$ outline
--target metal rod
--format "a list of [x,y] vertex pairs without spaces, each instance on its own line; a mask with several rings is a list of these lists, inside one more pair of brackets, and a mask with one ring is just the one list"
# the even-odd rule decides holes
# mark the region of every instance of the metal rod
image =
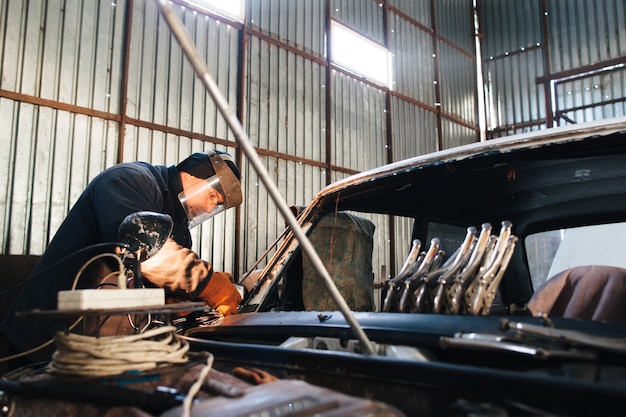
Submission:
[[303,250],[309,257],[316,271],[321,278],[328,292],[368,354],[375,355],[376,353],[369,339],[350,311],[349,307],[337,288],[314,248],[303,231],[277,187],[272,181],[267,171],[251,143],[250,139],[236,116],[232,111],[210,74],[207,66],[197,50],[193,41],[186,31],[181,21],[171,8],[169,0],[157,0],[161,12],[183,51],[214,101],[220,112],[233,132],[241,149],[246,155],[264,184],[275,203],[301,245]]

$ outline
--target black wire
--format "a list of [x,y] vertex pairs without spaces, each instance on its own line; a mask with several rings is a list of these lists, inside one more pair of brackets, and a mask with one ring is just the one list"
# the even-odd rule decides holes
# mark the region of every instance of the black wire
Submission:
[[0,292],[0,296],[4,295],[22,286],[35,279],[40,277],[54,268],[67,261],[73,257],[81,254],[90,250],[113,246],[117,247],[121,247],[130,250],[130,245],[124,243],[114,242],[106,242],[88,246],[72,253],[55,262],[42,270],[33,275],[30,276],[25,280],[5,289]]

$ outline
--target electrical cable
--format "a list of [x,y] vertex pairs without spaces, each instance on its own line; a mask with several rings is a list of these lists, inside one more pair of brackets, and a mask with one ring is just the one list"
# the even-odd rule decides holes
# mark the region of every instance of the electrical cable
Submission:
[[[126,286],[124,268],[123,264],[119,257],[111,253],[103,253],[95,256],[89,259],[80,269],[75,276],[70,290],[75,290],[81,275],[89,264],[98,259],[109,256],[116,258],[120,269],[116,272],[119,274],[118,283],[122,281],[124,282],[124,289]],[[31,349],[8,356],[0,358],[0,363],[5,362],[29,355],[50,346],[54,342],[54,338],[53,338]],[[82,321],[83,317],[81,316],[72,324],[68,327],[68,331],[72,330]],[[60,263],[55,261],[55,263],[34,276],[35,277],[39,275]],[[104,281],[115,274],[115,271],[103,278],[98,286],[103,285]],[[108,246],[112,245],[108,243],[106,244],[100,244],[89,247],[89,249],[99,246]],[[71,255],[69,255],[61,260],[67,260]],[[73,254],[74,255],[82,251],[78,251]]]
[[175,326],[164,326],[152,329],[140,334],[120,336],[93,337],[70,333],[58,332],[54,339],[57,345],[57,349],[48,368],[52,372],[68,375],[93,376],[99,377],[104,376],[118,375],[130,371],[144,371],[168,365],[188,362],[187,353],[189,349],[189,344],[177,335]]
[[196,381],[190,388],[188,392],[183,401],[181,417],[191,417],[191,407],[195,396],[199,392],[213,365],[214,360],[214,356],[210,353],[206,352],[208,353],[207,363],[200,372]]
[[[123,263],[121,259],[116,254],[110,253],[102,253],[91,258],[86,262],[83,265],[77,273],[71,288],[71,290],[75,290],[80,277],[87,267],[93,262],[101,258],[107,257],[111,257],[115,259],[118,263],[119,268],[118,283],[118,289],[126,289],[126,279],[125,268]],[[109,273],[105,279],[111,276]],[[104,281],[102,279],[99,285]]]
[[[48,368],[55,373],[89,376],[96,376],[117,375],[131,370],[136,371],[151,369],[167,364],[178,363],[184,363],[188,361],[186,354],[189,349],[188,343],[177,336],[175,326],[163,326],[134,335],[122,336],[93,337],[70,333],[58,332],[54,339],[57,345],[57,349]],[[71,290],[75,289],[81,275],[90,263],[98,259],[109,256],[115,258],[119,265],[118,288],[126,288],[126,278],[124,265],[118,256],[109,253],[105,253],[93,257],[83,265],[76,276]]]
[[29,276],[28,278],[23,281],[13,285],[1,291],[0,292],[0,296],[4,295],[16,289],[37,278],[39,278],[44,274],[75,256],[91,250],[105,247],[109,247],[114,246],[120,248],[130,249],[130,246],[128,244],[112,242],[107,242],[105,243],[95,244],[78,250],[66,256],[33,275]]

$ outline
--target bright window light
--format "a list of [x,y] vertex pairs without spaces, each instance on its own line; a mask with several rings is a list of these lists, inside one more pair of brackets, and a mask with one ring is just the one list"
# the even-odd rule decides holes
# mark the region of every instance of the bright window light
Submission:
[[382,46],[349,29],[345,26],[340,24],[335,21],[331,21],[331,59],[334,64],[361,75],[370,80],[379,83],[388,87],[390,86],[390,59],[388,50]]
[[245,15],[245,0],[187,0],[188,2],[223,15],[239,22],[243,22]]

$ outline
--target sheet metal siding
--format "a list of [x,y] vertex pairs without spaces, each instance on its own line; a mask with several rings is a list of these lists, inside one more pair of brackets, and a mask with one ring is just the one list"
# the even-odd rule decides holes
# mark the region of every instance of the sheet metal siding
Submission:
[[403,95],[433,107],[435,106],[435,73],[433,55],[432,35],[414,25],[399,15],[392,13],[390,17],[389,30],[390,30],[389,45],[393,60],[392,70],[393,78],[393,89]]
[[474,38],[473,19],[471,5],[471,1],[465,0],[435,0],[435,8],[436,26],[438,35],[472,55],[475,48],[474,43]]
[[317,57],[324,57],[326,48],[324,30],[325,24],[325,8],[326,0],[247,0],[247,21],[250,28],[257,30],[277,40],[297,49]]
[[[326,85],[324,66],[313,60],[313,56],[299,55],[268,41],[251,34],[247,40],[244,124],[253,143],[260,149],[266,151],[262,155],[271,178],[277,185],[289,205],[306,205],[325,184],[325,171],[322,167],[325,163],[326,112],[325,107]],[[246,170],[247,174],[244,181],[245,201],[242,211],[242,262],[244,271],[268,247],[285,227],[285,223],[254,170]],[[276,20],[264,14],[251,20],[272,27],[271,22]],[[301,160],[285,160],[272,154],[277,154],[293,157]],[[284,39],[285,44],[294,44],[302,40]],[[301,36],[296,32],[286,31],[285,35]],[[272,3],[275,13],[279,13],[278,4]],[[282,7],[292,7],[289,2],[282,2]],[[276,34],[267,33],[271,38],[280,37]],[[288,26],[277,24],[277,30]]]
[[[626,37],[625,6],[622,0],[546,0],[547,16],[543,13],[541,1],[483,0],[481,6],[482,43],[484,60],[483,71],[485,82],[487,129],[493,131],[490,136],[499,136],[546,128],[547,104],[543,84],[537,84],[537,78],[560,72],[577,72],[579,68],[626,56]],[[559,123],[579,122],[616,116],[624,114],[625,108],[624,70],[606,73],[579,81],[565,81],[556,83],[554,107],[559,111],[563,111],[568,120],[555,120]],[[543,18],[546,22],[547,33],[543,34],[542,25]],[[549,55],[549,63],[544,59]]]
[[436,115],[432,112],[409,102],[393,96],[392,101],[392,112],[394,133],[392,146],[395,160],[400,160],[415,156],[426,154],[437,150],[437,126]]
[[[439,46],[440,88],[441,86],[441,105],[442,111],[448,114],[453,115],[470,124],[476,125],[476,73],[475,60],[468,56],[440,41]],[[454,138],[446,138],[450,141],[454,141]],[[476,138],[472,141],[475,142]]]
[[[71,205],[77,198],[89,179],[116,160],[116,125],[106,120],[6,99],[2,99],[0,106],[1,141],[5,151],[0,156],[1,171],[8,180],[0,196],[1,226],[3,242],[2,254],[41,253]],[[3,33],[1,57],[1,89],[8,91],[82,107],[88,110],[117,111],[119,100],[119,83],[124,2],[119,2],[120,9],[109,2],[58,2],[30,1],[26,2],[3,2],[1,10]]]
[[558,72],[608,60],[626,55],[626,6],[624,0],[547,0],[549,14],[548,18],[550,30],[549,37],[551,52],[551,64],[552,72]]
[[[325,70],[310,59],[297,55],[251,34],[248,39],[246,74],[245,122],[252,141],[260,148],[275,152],[290,153],[299,157],[321,162],[325,152],[324,146],[325,128]],[[249,2],[248,11],[249,26],[277,41],[315,57],[323,56],[324,48],[324,1],[304,2],[259,1]],[[247,269],[275,239],[286,225],[255,171],[248,168],[249,175],[245,184],[247,199],[252,210],[242,211],[243,270]],[[320,168],[264,155],[266,168],[288,203],[292,205],[306,205],[324,184],[326,174],[320,172]]]
[[[216,107],[200,80],[196,77],[191,66],[159,14],[157,6],[151,1],[135,3],[133,18],[132,50],[128,83],[129,95],[127,111],[128,116],[144,121],[227,140],[234,142],[223,118],[218,116]],[[222,93],[229,103],[232,111],[236,111],[237,93],[237,70],[238,32],[230,26],[179,6],[173,5],[192,37]],[[193,144],[187,141],[177,150],[178,159],[184,158],[193,148]],[[134,159],[135,155],[125,155],[125,159]]]
[[259,148],[322,162],[325,154],[324,142],[325,132],[325,77],[324,68],[315,62],[294,54],[259,38],[250,37],[248,44],[249,48],[248,53],[246,93],[246,120],[251,139]]
[[63,5],[56,1],[3,2],[2,21],[5,37],[2,44],[2,89],[85,107],[102,111],[116,112],[119,100],[119,72],[121,56],[121,35],[123,28],[123,12],[125,1],[113,6],[110,1],[84,2],[67,0]]
[[[437,112],[440,107],[446,124],[455,123],[459,120],[471,125],[476,125],[475,59],[472,45],[472,20],[469,5],[465,2],[451,1],[435,2],[437,25],[444,27],[443,33],[439,30],[435,33],[422,23],[426,16],[431,18],[432,12],[423,3],[397,4],[399,13],[391,13],[389,27],[389,45],[393,58],[393,88],[398,94],[392,102],[394,160],[420,155],[425,150],[439,150]],[[454,129],[442,130],[443,147],[476,141],[477,135],[470,139],[465,136],[466,128],[459,125],[464,134],[460,137],[444,135],[455,133]],[[433,41],[434,35],[438,36],[438,56],[436,56]],[[437,100],[436,89],[440,89],[440,101]],[[407,98],[405,103],[401,102],[403,97]],[[418,13],[415,16],[406,13]],[[462,39],[460,44],[455,42]]]
[[[578,123],[612,117],[617,117],[626,115],[626,80],[626,70],[621,70],[583,79],[556,83],[555,90],[558,109],[562,111],[566,120],[561,120],[560,124],[567,123],[572,120]],[[621,102],[610,103],[614,99],[621,99]],[[594,105],[603,102],[608,103],[604,105]]]
[[[578,68],[621,57],[623,63],[626,62],[626,3],[618,0],[603,0],[591,2],[582,0],[569,1],[555,0],[547,0],[548,10],[549,38],[551,50],[551,68],[553,73],[574,70]],[[557,111],[564,111],[565,120],[556,120],[561,124],[594,120],[624,115],[626,111],[626,68],[615,71],[602,73],[596,76],[570,81],[561,81],[556,83],[555,94]]]
[[[477,125],[476,114],[476,74],[475,49],[473,33],[473,20],[471,8],[471,3],[466,0],[439,0],[434,2],[437,33],[440,37],[438,41],[438,60],[440,76],[439,84],[441,89],[441,108],[444,114],[452,115],[472,125]],[[467,143],[464,137],[449,136],[443,135],[443,141],[449,145]],[[475,134],[470,143],[478,140]]]
[[391,7],[396,9],[403,14],[409,17],[425,27],[432,29],[432,21],[431,0],[387,0],[387,4]]
[[[247,181],[243,183],[245,197],[248,201],[249,210],[242,210],[242,218],[243,270],[247,270],[261,255],[284,229],[286,225],[282,216],[277,210],[273,201],[268,195],[264,186],[254,170],[244,160],[244,169],[247,173]],[[304,206],[312,199],[315,193],[325,186],[326,175],[325,170],[317,167],[293,161],[288,161],[274,157],[264,157],[265,166],[289,205]],[[294,179],[302,179],[297,186],[293,186]]]
[[[435,90],[436,75],[433,56],[434,52],[432,38],[432,34],[414,24],[404,16],[393,12],[388,15],[389,25],[389,46],[392,56],[393,91],[398,94],[391,97],[392,143],[393,158],[395,161],[438,150]],[[402,13],[412,13],[409,17],[415,20],[430,20],[430,10],[426,2],[410,2],[399,4],[394,1],[395,6],[403,6]]]
[[[129,116],[144,121],[226,140],[234,143],[234,139],[224,120],[217,112],[215,105],[199,79],[195,76],[191,67],[162,19],[154,2],[137,2],[133,15],[133,35],[129,82],[129,98],[127,112]],[[237,70],[238,32],[232,27],[178,6],[174,6],[194,40],[211,73],[232,110],[236,111],[237,93]],[[201,144],[182,138],[179,147],[167,149],[167,163],[174,163],[182,159],[192,152],[202,148]],[[135,159],[136,154],[124,155],[125,159]]]
[[333,141],[332,164],[338,166],[356,171],[362,171],[382,165],[386,163],[385,97],[384,92],[363,82],[334,71],[332,80],[334,103],[332,124],[333,128]]
[[444,141],[443,146],[444,149],[448,149],[453,147],[460,146],[476,142],[476,134],[475,130],[449,120],[445,119],[442,121],[443,137]]
[[[544,87],[536,83],[536,79],[544,74],[544,62],[542,51],[538,49],[534,49],[523,54],[518,54],[504,60],[488,61],[484,67],[485,75],[485,93],[488,106],[487,111],[488,129],[496,129],[503,126],[513,126],[509,134],[538,130],[545,127],[545,119],[546,113]],[[524,125],[530,122],[532,125]],[[516,129],[515,125],[520,125]]]
[[385,39],[384,27],[383,4],[373,0],[332,0],[331,14],[332,18],[362,35],[377,43],[384,45]]

